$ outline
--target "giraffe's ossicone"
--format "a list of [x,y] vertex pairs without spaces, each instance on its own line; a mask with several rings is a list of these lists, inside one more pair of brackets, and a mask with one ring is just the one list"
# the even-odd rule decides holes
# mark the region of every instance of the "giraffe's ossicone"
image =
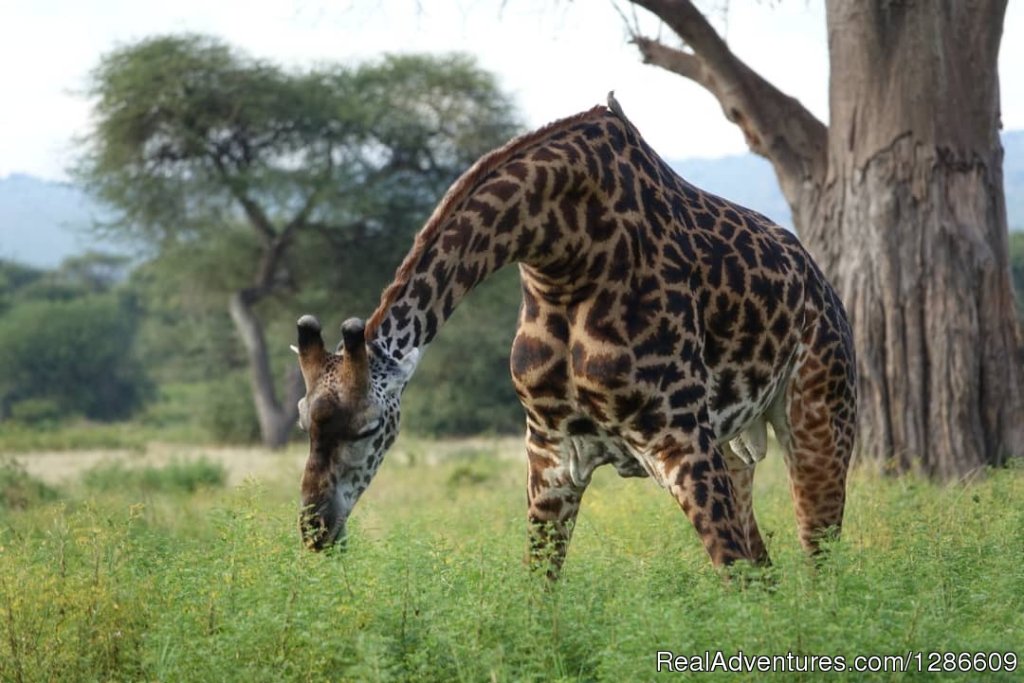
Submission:
[[842,520],[856,409],[854,355],[849,324],[840,300],[795,236],[763,216],[694,187],[679,177],[648,145],[612,100],[609,108],[597,107],[520,137],[483,157],[452,186],[427,222],[366,325],[354,318],[343,325],[343,342],[334,354],[325,349],[318,321],[308,315],[299,320],[297,349],[308,393],[300,403],[300,421],[310,436],[310,453],[302,481],[302,533],[309,547],[321,549],[343,535],[345,522],[397,435],[401,394],[423,352],[463,297],[495,270],[516,261],[521,273],[523,302],[510,360],[512,379],[526,413],[527,486],[532,556],[554,575],[560,568],[583,494],[597,465],[612,464],[622,476],[649,476],[676,497],[716,566],[740,559],[766,563],[767,552],[754,519],[751,498],[754,468],[767,451],[767,424],[773,427],[787,463],[801,542],[814,553],[823,534],[838,532]]

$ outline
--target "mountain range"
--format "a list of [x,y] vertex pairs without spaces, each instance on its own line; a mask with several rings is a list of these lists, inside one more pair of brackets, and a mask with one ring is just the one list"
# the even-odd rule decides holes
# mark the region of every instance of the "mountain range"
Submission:
[[[88,250],[117,251],[116,245],[102,242],[89,232],[90,226],[103,215],[103,209],[74,185],[46,180],[23,174],[13,174],[0,179],[0,258],[15,260],[39,267],[54,267],[67,257]],[[792,227],[789,208],[782,196],[770,163],[752,153],[711,159],[692,159],[668,161],[679,174],[695,185],[760,212],[787,226]],[[1009,226],[1013,229],[1024,229],[1024,130],[1003,133],[1004,157],[1004,179]]]

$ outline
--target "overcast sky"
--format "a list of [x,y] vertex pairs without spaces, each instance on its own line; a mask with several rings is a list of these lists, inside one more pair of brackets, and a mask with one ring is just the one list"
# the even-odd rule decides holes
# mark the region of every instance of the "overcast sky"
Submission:
[[[153,34],[190,31],[214,34],[254,55],[298,67],[323,62],[366,60],[382,52],[440,52],[456,50],[472,53],[514,94],[531,128],[601,103],[612,88],[626,111],[661,155],[673,158],[712,157],[742,152],[746,149],[739,131],[725,120],[713,97],[679,77],[640,63],[612,0],[0,0],[0,177],[19,172],[60,180],[74,155],[73,139],[88,129],[90,104],[80,94],[87,74],[104,52]],[[827,120],[827,61],[823,3],[817,0],[731,0],[727,17],[715,12],[714,22],[741,58],[821,118]],[[1015,0],[1008,9],[1000,58],[1004,127],[1024,129],[1024,79],[1018,72],[1024,64],[1024,1]],[[670,32],[638,10],[637,17],[645,32],[671,39]],[[704,0],[702,8],[722,7],[721,0]],[[617,5],[630,16],[632,6],[620,0]]]

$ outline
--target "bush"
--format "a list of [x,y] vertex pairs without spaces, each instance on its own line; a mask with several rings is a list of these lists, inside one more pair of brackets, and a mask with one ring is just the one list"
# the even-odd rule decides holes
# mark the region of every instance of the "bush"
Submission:
[[0,415],[16,403],[32,399],[50,401],[65,415],[83,415],[92,419],[107,420],[127,417],[149,396],[150,385],[141,366],[133,361],[132,348],[136,324],[130,303],[113,294],[101,294],[65,301],[38,300],[18,303],[0,318]]
[[42,426],[51,425],[60,421],[64,414],[57,402],[49,398],[30,398],[13,404],[10,409],[10,419],[20,424],[34,426]]
[[30,425],[10,420],[3,423],[0,429],[0,452],[17,453],[98,449],[122,449],[142,452],[147,444],[158,437],[163,441],[164,435],[142,429],[135,423],[124,422],[108,423],[98,423],[77,419],[63,422],[58,426],[46,425],[44,429],[37,425]]
[[[309,553],[299,543],[294,494],[250,484],[213,496],[131,505],[118,496],[99,496],[84,504],[43,506],[0,523],[0,681],[341,681],[652,681],[658,649],[690,654],[713,650],[750,655],[864,655],[919,651],[1001,653],[984,659],[994,670],[950,680],[1017,681],[1024,614],[1020,549],[1024,539],[1024,471],[1018,461],[965,485],[939,487],[914,477],[888,478],[861,467],[851,474],[844,538],[812,564],[799,547],[783,458],[774,449],[758,468],[758,519],[770,539],[774,568],[763,573],[733,569],[735,580],[723,580],[673,499],[650,481],[621,481],[612,468],[600,468],[588,488],[562,579],[552,586],[521,563],[527,546],[520,439],[500,445],[417,443],[419,451],[447,455],[436,465],[384,466],[351,520],[348,552]],[[466,464],[481,468],[493,461],[492,479],[485,486],[448,486]],[[936,678],[881,671],[838,675],[838,680],[894,681]],[[767,677],[771,680],[827,680],[830,672]],[[709,681],[758,680],[754,672],[710,676]]]
[[5,458],[0,461],[0,511],[7,510],[21,510],[56,499],[58,495],[56,490],[28,474],[23,465],[12,458]]
[[1018,314],[1024,318],[1024,231],[1018,230],[1010,231],[1009,239],[1010,253],[1010,263],[1013,289],[1015,294],[1017,305]]
[[219,488],[225,485],[227,477],[226,471],[222,465],[203,457],[193,461],[174,460],[164,467],[154,467],[130,468],[119,462],[100,465],[88,470],[82,477],[83,484],[90,490],[98,492],[110,492],[132,490],[148,493],[192,493],[201,488]]
[[524,421],[523,412],[513,387],[509,369],[509,354],[515,331],[520,299],[520,287],[516,268],[507,268],[480,285],[461,305],[438,335],[415,374],[403,399],[403,430],[433,436],[463,436],[484,433],[522,433]]
[[239,372],[210,383],[202,402],[204,408],[201,418],[202,427],[218,442],[227,443],[249,443],[258,442],[260,438],[260,430],[250,387],[243,373]]

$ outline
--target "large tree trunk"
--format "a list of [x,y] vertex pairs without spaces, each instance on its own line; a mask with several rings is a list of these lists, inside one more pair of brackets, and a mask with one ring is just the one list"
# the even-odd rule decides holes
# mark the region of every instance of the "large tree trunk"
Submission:
[[319,191],[313,191],[297,215],[278,233],[261,207],[244,193],[236,192],[236,197],[248,218],[250,224],[262,242],[262,251],[255,271],[252,285],[233,293],[229,299],[229,313],[247,353],[250,376],[250,384],[263,444],[269,448],[280,448],[286,444],[298,418],[297,401],[305,394],[297,364],[291,366],[284,378],[284,402],[277,401],[262,324],[255,313],[254,306],[287,281],[287,273],[282,271],[281,263],[295,233],[304,223],[315,203]]
[[285,380],[285,399],[283,404],[277,402],[266,345],[261,325],[252,308],[252,303],[245,289],[232,295],[229,301],[229,309],[232,320],[247,352],[250,371],[250,382],[263,444],[270,448],[279,448],[286,444],[297,420],[297,403],[304,392],[301,379],[297,367],[292,367]]
[[919,464],[928,473],[947,480],[1003,460],[1020,445],[1021,391],[1017,331],[1008,264],[1008,237],[1003,190],[997,57],[1006,2],[919,2],[828,2],[827,9],[831,71],[828,176],[820,214],[803,234],[844,296],[853,323],[859,356],[861,410],[860,451],[890,457],[900,471]]
[[894,472],[919,467],[934,478],[953,479],[1024,452],[1020,341],[1009,276],[1007,228],[1002,184],[997,56],[1006,1],[832,0],[827,6],[830,65],[830,124],[827,129],[793,99],[783,95],[735,57],[689,0],[633,0],[661,17],[691,48],[679,50],[639,36],[633,37],[645,59],[700,83],[720,100],[725,115],[743,129],[751,149],[772,161],[799,234],[847,303],[858,353],[860,415],[856,450],[861,457],[881,460]]

